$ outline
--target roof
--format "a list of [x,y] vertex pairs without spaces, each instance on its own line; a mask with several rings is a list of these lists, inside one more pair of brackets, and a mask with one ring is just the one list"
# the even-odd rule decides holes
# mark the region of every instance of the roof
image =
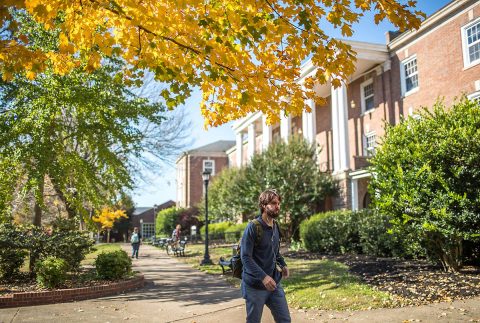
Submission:
[[195,148],[186,152],[187,154],[195,152],[224,152],[234,146],[236,142],[232,140],[220,140],[200,147]]
[[478,0],[453,0],[435,12],[424,20],[418,30],[413,29],[402,32],[394,38],[387,44],[390,50],[396,50],[408,43],[410,43],[433,30],[439,26],[458,16],[462,11],[472,7],[478,5]]
[[[169,200],[168,201],[163,203],[156,206],[156,209],[157,211],[165,209],[176,205],[175,201]],[[149,207],[136,207],[133,214],[135,216],[143,214],[149,211],[153,210],[153,206]]]
[[138,215],[145,212],[146,211],[150,209],[152,209],[152,207],[135,207],[133,214],[134,215]]

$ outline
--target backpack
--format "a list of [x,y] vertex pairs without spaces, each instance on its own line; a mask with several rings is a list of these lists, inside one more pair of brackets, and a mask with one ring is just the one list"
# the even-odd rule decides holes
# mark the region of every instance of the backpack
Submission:
[[139,234],[137,233],[133,233],[131,237],[131,243],[139,243]]
[[[242,279],[243,268],[243,264],[241,258],[240,252],[241,238],[240,241],[237,246],[237,251],[236,249],[237,254],[232,257],[231,262],[232,272],[232,276],[239,279]],[[255,224],[256,230],[255,246],[258,246],[262,240],[264,231],[263,232],[263,228],[261,224],[256,218],[251,221]],[[278,231],[278,225],[276,221],[274,219],[274,224],[277,228]]]

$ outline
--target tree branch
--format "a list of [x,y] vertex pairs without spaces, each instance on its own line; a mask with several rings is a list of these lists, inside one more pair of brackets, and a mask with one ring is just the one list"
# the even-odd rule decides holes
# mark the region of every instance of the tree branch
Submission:
[[[162,39],[173,43],[180,47],[192,52],[197,55],[202,56],[202,52],[190,46],[181,43],[173,38],[161,35],[137,23],[137,27],[145,32],[153,35]],[[102,7],[106,10],[111,12],[130,21],[135,20],[129,16],[124,14],[119,11],[112,8],[109,8],[103,5],[96,0],[89,0],[92,2],[97,4]],[[216,65],[225,69],[231,72],[235,72],[235,69],[220,63],[215,62],[215,66]],[[210,61],[209,57],[205,57],[205,60]]]

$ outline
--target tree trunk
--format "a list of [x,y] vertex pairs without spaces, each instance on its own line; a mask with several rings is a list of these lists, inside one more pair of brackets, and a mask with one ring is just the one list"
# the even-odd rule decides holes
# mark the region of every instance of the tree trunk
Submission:
[[107,243],[110,243],[110,233],[111,229],[107,229]]
[[[35,198],[34,212],[33,225],[40,227],[41,225],[42,213],[42,209],[38,197]],[[44,180],[40,182],[38,188],[38,196],[41,196],[43,200],[44,188]]]
[[42,208],[41,207],[37,201],[35,201],[34,209],[34,213],[33,224],[34,225],[38,227],[42,226],[41,225],[42,212]]
[[66,209],[67,215],[68,213],[68,218],[71,219],[75,218],[75,209],[69,201],[68,202],[63,192],[60,187],[57,183],[53,178],[50,178],[50,179],[57,194],[60,199],[64,204]]

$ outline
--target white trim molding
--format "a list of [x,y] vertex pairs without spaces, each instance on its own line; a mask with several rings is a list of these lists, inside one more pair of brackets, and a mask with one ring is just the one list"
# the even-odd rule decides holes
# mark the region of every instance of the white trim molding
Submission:
[[[464,68],[465,69],[469,68],[478,64],[480,64],[480,16],[478,18],[461,27],[462,50],[463,54]],[[470,55],[469,51],[470,47],[475,47],[477,59],[476,57],[472,62],[470,59]],[[468,30],[471,30],[470,39],[472,42],[469,44]]]
[[480,90],[475,92],[474,92],[468,95],[467,98],[470,100],[478,100],[476,101],[480,102]]
[[[405,97],[409,95],[418,91],[419,89],[419,82],[418,63],[416,55],[413,55],[400,62],[401,89],[402,93],[402,97]],[[415,78],[416,76],[416,86],[408,90],[406,85],[407,79],[407,71],[409,72],[408,77]],[[413,65],[413,61],[416,63]]]
[[[375,107],[374,102],[372,108],[371,106],[371,108],[367,110],[366,103],[366,99],[373,98],[373,103],[374,101],[375,95],[374,89],[373,78],[371,78],[360,84],[361,104],[361,114],[363,115],[370,112],[374,111],[376,107]],[[365,96],[365,88],[370,85],[372,85],[371,91],[371,95],[370,93],[367,98]]]
[[[206,159],[204,160],[203,161],[203,166],[202,170],[205,171],[207,168],[212,170],[210,172],[212,177],[213,176],[215,175],[215,160],[210,159]],[[209,164],[211,165],[206,165]]]

